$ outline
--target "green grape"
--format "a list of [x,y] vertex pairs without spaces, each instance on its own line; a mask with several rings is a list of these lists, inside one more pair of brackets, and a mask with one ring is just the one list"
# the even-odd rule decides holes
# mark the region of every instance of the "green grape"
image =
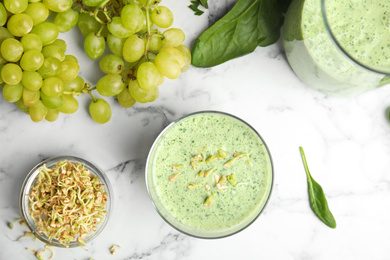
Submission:
[[57,77],[61,79],[65,82],[69,82],[73,80],[77,77],[79,70],[79,65],[77,62],[71,61],[63,61],[61,64],[60,70],[57,76]]
[[123,7],[121,11],[121,21],[124,26],[129,30],[133,32],[137,32],[141,30],[146,17],[142,11],[141,7],[135,4],[128,4]]
[[60,12],[64,12],[68,10],[72,7],[73,3],[73,0],[43,0],[43,4],[50,10],[58,13]]
[[1,56],[1,52],[0,55],[0,64],[3,65],[7,63],[7,61]]
[[27,114],[29,114],[29,108],[24,105],[23,99],[20,99],[16,102],[15,103],[18,109],[22,111]]
[[84,79],[79,76],[78,76],[73,80],[68,82],[64,82],[64,91],[68,92],[72,92],[73,91],[77,92],[81,91],[84,87],[85,82]]
[[83,0],[83,4],[90,7],[95,7],[99,5],[103,0]]
[[7,21],[7,12],[3,4],[4,3],[0,3],[0,26],[4,26]]
[[96,87],[96,88],[99,93],[100,94],[104,96],[114,96],[119,94],[125,87],[125,85],[122,76],[117,74],[108,74],[103,77],[97,82]]
[[77,25],[79,16],[79,13],[73,10],[74,9],[70,9],[64,12],[58,13],[57,14],[55,18],[54,23],[55,24],[56,24],[60,32],[66,32],[70,30]]
[[110,55],[106,55],[100,60],[99,65],[102,71],[107,74],[120,74],[122,71],[124,67],[124,62],[121,57],[118,56],[113,54],[108,54]]
[[63,97],[62,95],[55,97],[50,97],[46,95],[43,91],[41,91],[40,96],[42,101],[47,108],[53,109],[57,109],[61,107],[63,103]]
[[[159,79],[157,85],[158,86],[162,84],[163,84],[164,80],[165,82],[165,77],[160,71],[159,73]],[[153,59],[152,59],[149,61],[155,64],[155,60]]]
[[158,6],[158,8],[155,8],[152,13],[151,16],[152,20],[156,26],[163,28],[166,28],[170,27],[173,23],[174,18],[173,14],[170,9],[164,6]]
[[80,13],[79,15],[78,24],[77,24],[79,29],[84,36],[85,37],[92,32],[94,33],[98,32],[101,26],[99,22],[92,16],[91,16],[87,13]]
[[173,58],[177,60],[181,69],[184,66],[186,61],[184,56],[182,52],[180,52],[177,48],[169,47],[163,47],[164,48],[160,49],[160,52],[167,52],[171,54]]
[[[146,5],[147,4],[147,0],[131,0],[137,2],[142,5]],[[154,0],[153,2],[153,0],[149,3],[151,4],[155,4],[155,3],[157,4],[161,2],[163,0]]]
[[185,59],[185,62],[181,70],[181,72],[184,72],[188,70],[191,64],[191,58],[192,60],[191,53],[191,52],[187,46],[183,45],[178,45],[180,46],[174,47],[182,53]]
[[21,57],[23,53],[23,46],[20,41],[17,40],[13,38],[7,38],[9,39],[5,39],[1,45],[0,51],[3,58],[8,61],[11,62],[18,62]]
[[78,59],[73,55],[68,55],[70,54],[66,55],[65,56],[64,62],[65,61],[72,61],[78,63]]
[[94,33],[89,33],[85,39],[84,46],[84,50],[88,57],[92,59],[96,59],[100,57],[103,53],[105,49],[105,40],[103,36],[98,35]]
[[59,31],[57,26],[53,23],[48,22],[44,22],[32,27],[34,28],[30,31],[35,34],[36,34],[41,38],[43,46],[47,45],[53,42],[58,37]]
[[[160,71],[159,73],[159,77],[157,85],[158,86],[162,84],[163,84],[164,80],[165,82],[165,77]],[[151,61],[154,65],[155,64],[155,60],[154,59],[150,59],[150,63]]]
[[22,79],[21,81],[24,87],[32,91],[36,91],[40,89],[42,87],[43,81],[42,77],[38,72],[34,71],[23,71],[22,75]]
[[35,3],[30,3],[24,13],[28,15],[32,18],[33,24],[35,26],[41,23],[45,22],[49,15],[49,10],[43,3],[39,2]]
[[124,59],[128,62],[133,62],[137,61],[144,55],[145,49],[145,45],[144,40],[140,38],[136,35],[131,35],[125,42],[123,48],[123,55]]
[[59,73],[61,65],[61,61],[56,58],[52,57],[47,57],[42,65],[38,70],[38,72],[42,77],[44,79],[55,76]]
[[[133,76],[131,70],[125,69],[123,70],[122,71],[120,75],[122,76],[122,77],[124,81],[126,86],[127,86],[129,81]],[[127,66],[130,68],[133,66]]]
[[42,43],[41,39],[38,35],[31,33],[30,33],[23,36],[20,41],[22,43],[23,49],[25,52],[29,50],[33,50],[42,51]]
[[56,77],[51,77],[44,79],[43,84],[41,89],[44,94],[50,97],[57,97],[61,95],[62,95],[63,90],[64,86],[64,82],[60,79]]
[[160,76],[158,84],[158,86],[164,83],[165,79],[165,77],[160,71]]
[[13,85],[5,84],[2,90],[2,93],[5,100],[9,102],[13,103],[17,101],[22,97],[23,91],[23,86],[21,83],[17,83],[19,84]]
[[99,98],[91,102],[89,108],[89,112],[93,120],[98,123],[101,124],[107,123],[110,119],[112,114],[110,106],[104,99]]
[[25,14],[15,14],[9,18],[7,25],[7,27],[10,33],[17,37],[21,37],[31,31],[33,27],[33,21],[29,15]]
[[136,101],[142,103],[151,102],[157,99],[159,94],[159,90],[158,87],[155,88],[149,91],[144,90],[141,88],[140,87],[137,80],[131,80],[128,86],[130,94]]
[[58,46],[59,47],[65,52],[67,48],[67,42],[66,44],[65,40],[59,39],[57,39],[53,41],[50,45],[54,46]]
[[28,71],[35,71],[39,69],[42,65],[44,61],[44,57],[42,53],[36,50],[30,50],[26,52],[25,51],[20,61],[20,66],[23,70]]
[[179,63],[175,56],[170,53],[166,51],[160,51],[158,55],[156,56],[155,60],[155,64],[158,69],[162,74],[168,78],[173,79],[177,78],[180,74],[182,68]]
[[79,105],[77,100],[74,96],[68,95],[63,95],[63,103],[59,110],[61,113],[70,114],[75,113],[78,109]]
[[35,105],[29,108],[30,119],[31,117],[32,121],[37,122],[42,121],[45,117],[47,115],[48,111],[47,107],[45,106],[41,100],[39,100]]
[[37,91],[32,91],[24,87],[23,90],[23,102],[26,107],[31,107],[38,103],[38,102],[40,99],[41,95],[39,90]]
[[171,29],[166,30],[163,34],[164,37],[162,41],[164,46],[171,47],[176,47],[180,45],[184,42],[185,38],[185,34],[184,33],[181,29],[177,28],[169,28]]
[[6,27],[0,27],[0,45],[2,44],[4,40],[10,38],[14,38],[14,36],[10,33]]
[[154,34],[153,34],[150,39],[149,42],[149,50],[152,51],[158,51],[162,48],[163,44],[162,43],[162,39],[160,35]]
[[[0,87],[2,87],[2,83],[4,83],[3,79],[2,78],[0,74]],[[0,64],[0,73],[2,69],[4,65],[5,64]]]
[[128,88],[127,87],[121,91],[117,96],[118,101],[121,106],[127,108],[132,107],[136,102],[136,100],[131,96]]
[[45,117],[46,120],[50,122],[54,122],[58,118],[60,111],[57,109],[48,109],[47,113]]
[[22,77],[22,69],[18,65],[11,63],[6,63],[1,70],[1,77],[5,83],[11,85],[15,85],[19,83],[21,81]]
[[121,17],[115,16],[117,17],[113,17],[111,22],[107,25],[108,31],[115,36],[121,38],[127,38],[131,36],[134,32],[128,29],[122,24]]
[[154,89],[158,84],[160,80],[160,73],[156,66],[151,62],[145,62],[140,65],[137,71],[137,78],[140,88],[147,91]]
[[49,57],[53,57],[59,59],[57,60],[63,61],[65,58],[65,50],[59,46],[51,44],[50,45],[46,45],[42,50],[42,53],[45,58]]
[[27,8],[28,4],[28,0],[4,0],[4,6],[8,12],[9,11],[10,13],[17,14],[22,12]]
[[113,35],[109,33],[107,37],[107,44],[112,53],[113,53],[118,56],[123,56],[123,49],[124,43],[126,40],[126,38],[120,38]]

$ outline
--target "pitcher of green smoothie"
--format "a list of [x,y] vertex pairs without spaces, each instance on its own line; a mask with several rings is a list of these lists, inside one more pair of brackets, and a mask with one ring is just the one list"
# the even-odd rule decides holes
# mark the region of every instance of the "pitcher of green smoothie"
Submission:
[[390,0],[293,0],[285,17],[283,42],[289,64],[300,79],[307,85],[330,95],[343,96],[354,96],[390,83]]

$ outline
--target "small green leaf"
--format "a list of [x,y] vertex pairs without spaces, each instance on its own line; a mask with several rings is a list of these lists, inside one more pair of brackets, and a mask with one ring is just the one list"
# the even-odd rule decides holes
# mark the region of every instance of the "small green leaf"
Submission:
[[[202,4],[198,1],[191,1],[192,4],[188,6],[189,8],[195,12],[195,15],[199,15],[198,16],[203,14],[205,12],[201,11],[198,7]],[[207,5],[207,0],[206,3]]]
[[316,216],[324,223],[328,226],[332,228],[336,228],[336,222],[329,208],[324,192],[322,188],[312,177],[309,171],[305,155],[302,147],[300,147],[300,151],[307,177],[308,189],[310,204],[311,207]]
[[203,7],[208,8],[208,0],[198,0]]

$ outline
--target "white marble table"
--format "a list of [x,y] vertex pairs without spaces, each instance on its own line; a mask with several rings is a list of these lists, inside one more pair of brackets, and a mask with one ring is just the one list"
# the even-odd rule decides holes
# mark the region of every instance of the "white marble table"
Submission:
[[[56,155],[71,154],[93,161],[106,171],[114,190],[114,209],[112,217],[103,233],[87,247],[88,251],[81,249],[55,249],[55,259],[154,259],[158,260],[223,259],[390,259],[390,123],[386,120],[385,111],[390,105],[390,86],[385,87],[358,97],[349,99],[328,97],[303,85],[291,71],[285,58],[281,42],[266,48],[259,48],[252,54],[209,69],[192,68],[177,80],[167,80],[160,89],[160,96],[156,102],[137,105],[129,109],[121,108],[115,100],[109,99],[113,112],[111,122],[100,126],[91,120],[87,112],[88,97],[79,97],[80,107],[76,114],[61,117],[54,123],[34,123],[13,105],[0,100],[0,259],[36,259],[26,248],[43,249],[43,243],[25,238],[18,242],[13,242],[27,228],[18,226],[11,231],[6,223],[19,217],[19,194],[23,179],[32,167],[43,159]],[[244,119],[259,131],[271,150],[275,171],[275,179],[272,196],[264,212],[250,227],[231,237],[215,240],[196,239],[182,234],[165,223],[153,208],[147,193],[144,177],[144,167],[149,148],[160,131],[170,122],[186,114],[200,110],[218,110],[231,113]],[[164,4],[172,8],[175,15],[175,25],[185,30],[187,45],[192,45],[194,40],[207,26],[216,13],[222,13],[228,1],[212,1],[211,10],[197,18],[187,7],[189,1],[165,0]],[[299,152],[298,146],[304,147],[312,175],[323,187],[338,225],[333,231],[315,217],[309,206],[306,178]],[[80,58],[81,75],[94,84],[100,74],[97,64],[87,59],[82,50],[82,39],[77,30],[60,36],[70,40],[68,52]],[[122,246],[115,256],[110,255],[108,249],[113,243]]]

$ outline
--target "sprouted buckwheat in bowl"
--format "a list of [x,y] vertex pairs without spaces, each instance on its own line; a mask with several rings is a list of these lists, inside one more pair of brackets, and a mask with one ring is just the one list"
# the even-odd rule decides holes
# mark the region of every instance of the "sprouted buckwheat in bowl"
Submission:
[[260,215],[268,200],[271,192],[273,180],[273,170],[271,157],[267,147],[260,135],[249,125],[237,117],[225,113],[213,111],[205,111],[188,115],[169,125],[158,137],[152,147],[149,154],[146,167],[146,181],[149,194],[157,211],[167,223],[183,233],[200,238],[222,238],[236,233],[247,227]]
[[34,167],[26,177],[22,187],[20,201],[22,215],[27,225],[33,234],[42,241],[50,245],[61,247],[71,247],[84,246],[95,238],[103,229],[107,223],[111,210],[112,203],[111,199],[112,197],[110,184],[103,171],[93,164],[83,159],[72,156],[60,156],[45,160]]

